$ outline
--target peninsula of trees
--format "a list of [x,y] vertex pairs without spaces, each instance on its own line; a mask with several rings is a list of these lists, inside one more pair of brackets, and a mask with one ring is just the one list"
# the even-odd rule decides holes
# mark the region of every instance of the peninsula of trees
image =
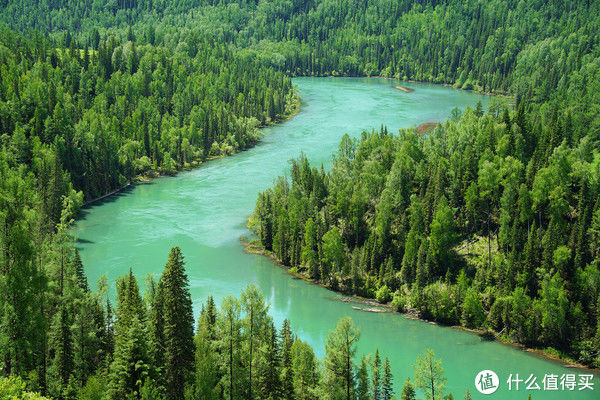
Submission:
[[[293,164],[291,183],[282,179],[259,196],[254,221],[262,245],[286,264],[338,290],[370,296],[441,322],[490,329],[520,343],[551,348],[589,366],[600,366],[600,152],[600,1],[313,0],[111,0],[57,1],[5,0],[0,6],[0,233],[0,366],[3,376],[0,386],[16,393],[25,389],[61,399],[107,397],[181,398],[182,378],[189,395],[241,398],[295,398],[296,388],[314,388],[318,398],[359,397],[362,367],[347,376],[323,373],[315,379],[310,349],[284,328],[276,330],[266,315],[256,326],[242,309],[257,296],[251,290],[237,300],[230,298],[219,309],[207,302],[195,328],[178,251],[173,252],[162,276],[143,297],[133,273],[118,281],[118,303],[105,302],[105,285],[91,293],[68,230],[83,203],[120,187],[136,175],[169,173],[247,148],[259,139],[258,127],[287,117],[297,103],[290,76],[379,76],[450,84],[465,89],[512,94],[515,104],[453,113],[450,120],[423,139],[408,130],[393,135],[384,130],[364,134],[359,142],[344,137],[330,173],[313,167],[302,157]],[[212,335],[230,332],[229,345]],[[340,361],[328,353],[324,365]],[[219,365],[206,370],[196,365]]]
[[[600,366],[600,111],[600,55],[598,17],[584,17],[582,13],[598,4],[550,2],[539,8],[546,24],[512,24],[528,15],[524,3],[493,2],[499,11],[492,17],[481,2],[449,3],[417,12],[416,4],[405,18],[431,18],[429,38],[419,49],[436,60],[434,64],[423,62],[421,68],[439,71],[433,75],[409,74],[410,78],[452,82],[464,88],[461,64],[468,63],[467,79],[483,90],[508,90],[514,94],[514,104],[493,100],[488,111],[479,106],[462,114],[457,109],[448,121],[422,139],[411,128],[392,135],[384,127],[378,132],[365,132],[359,141],[343,137],[330,172],[311,166],[303,155],[292,163],[289,180],[280,177],[271,188],[260,194],[251,222],[264,249],[273,253],[282,263],[336,290],[392,302],[396,307],[439,322],[489,330],[512,341],[548,351],[591,366]],[[443,57],[434,57],[437,42],[455,38],[456,30],[435,32],[441,17],[457,7],[470,17],[465,25],[456,24],[458,32],[478,26],[479,35],[463,35],[454,43],[471,43],[475,40],[481,45],[477,62],[464,56],[455,59],[456,49],[447,44]],[[518,30],[532,29],[527,39]],[[515,6],[513,13],[499,12]],[[485,62],[489,50],[495,55]]]

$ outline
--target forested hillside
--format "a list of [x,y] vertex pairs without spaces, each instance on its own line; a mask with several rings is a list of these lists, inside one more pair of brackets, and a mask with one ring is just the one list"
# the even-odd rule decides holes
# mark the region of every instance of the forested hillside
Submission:
[[337,290],[370,296],[436,321],[492,330],[514,341],[537,347],[549,347],[584,364],[600,366],[600,349],[600,181],[600,3],[591,1],[336,1],[159,1],[133,0],[57,1],[3,0],[0,7],[0,187],[0,370],[10,378],[0,380],[0,386],[19,396],[25,389],[58,399],[189,398],[247,399],[386,398],[391,394],[391,376],[383,361],[375,371],[371,360],[352,366],[353,346],[341,346],[340,334],[353,344],[358,335],[348,319],[341,322],[326,344],[327,353],[320,369],[309,345],[296,339],[287,324],[276,330],[260,294],[250,287],[239,299],[227,298],[219,310],[208,300],[200,316],[193,316],[181,254],[174,248],[161,278],[142,287],[132,272],[117,282],[117,303],[107,300],[108,282],[101,281],[97,291],[91,289],[69,231],[81,205],[141,175],[167,174],[249,147],[259,139],[257,127],[286,118],[297,104],[290,75],[374,75],[452,84],[465,89],[512,94],[515,107],[459,112],[424,139],[410,131],[365,133],[360,142],[344,138],[330,173],[314,168],[302,157],[293,164],[290,183],[283,179],[260,195],[253,221],[263,246],[287,265]]
[[553,115],[550,119],[524,113],[522,105],[517,112],[497,115],[470,110],[445,124],[423,139],[412,130],[402,130],[398,136],[385,131],[364,133],[360,141],[343,138],[330,173],[311,166],[304,156],[294,161],[290,172],[291,184],[284,178],[259,196],[252,222],[264,248],[273,252],[281,262],[336,290],[393,303],[400,311],[412,311],[427,319],[474,328],[491,329],[528,346],[553,347],[591,365],[598,365],[600,288],[599,256],[600,248],[600,155],[597,135],[590,135],[585,126],[572,126],[569,117]]
[[124,39],[131,26],[139,40],[175,46],[180,31],[199,28],[219,42],[228,43],[244,56],[259,59],[263,65],[272,65],[292,75],[321,75],[382,76],[454,84],[461,88],[524,94],[533,91],[543,100],[564,95],[571,82],[580,80],[576,73],[598,56],[596,44],[600,39],[599,3],[587,0],[573,1],[534,1],[500,0],[487,1],[337,0],[285,1],[277,0],[243,1],[220,0],[174,1],[137,1],[51,2],[36,4],[26,0],[9,1],[0,18],[16,29],[36,29],[60,37],[74,35],[82,42],[96,40],[97,31],[119,32]]
[[[259,196],[252,222],[262,245],[283,263],[336,290],[393,302],[402,311],[409,311],[440,322],[496,331],[511,341],[542,348],[589,365],[600,365],[600,276],[599,269],[600,189],[600,115],[598,92],[600,81],[597,18],[582,19],[581,6],[557,15],[558,1],[538,9],[548,18],[536,41],[522,47],[511,68],[503,69],[489,60],[481,65],[494,73],[471,72],[482,89],[508,89],[515,94],[515,107],[493,105],[486,113],[479,107],[460,116],[459,112],[425,138],[419,138],[414,130],[403,130],[397,135],[383,131],[364,134],[360,141],[343,138],[332,169],[329,173],[313,168],[303,156],[293,162],[290,182],[283,178]],[[422,68],[452,69],[452,57],[435,65],[425,61]],[[533,29],[528,40],[536,40],[536,24],[523,23],[517,29]],[[435,76],[409,75],[410,78],[435,80]],[[479,29],[478,40],[484,40],[486,29]],[[449,40],[456,30],[438,36]],[[507,15],[523,19],[527,12]],[[494,41],[487,37],[485,51]],[[422,46],[425,55],[434,49]],[[452,8],[439,6],[435,12]],[[485,60],[484,51],[476,59]]]
[[[90,45],[80,45],[72,41],[63,46],[38,36],[29,39],[4,29],[0,37],[2,77],[0,107],[3,141],[10,166],[28,165],[39,179],[40,188],[46,188],[49,180],[69,180],[69,177],[48,176],[63,171],[68,174],[75,190],[83,191],[85,199],[94,198],[120,186],[134,176],[153,170],[164,173],[171,173],[214,156],[227,155],[254,144],[259,138],[257,127],[283,117],[292,101],[292,89],[290,79],[281,73],[239,59],[224,46],[193,32],[183,35],[175,51],[162,46],[138,45],[133,36],[126,40],[111,36]],[[60,204],[54,205],[56,216],[60,216]],[[55,172],[51,172],[54,164],[58,164]]]

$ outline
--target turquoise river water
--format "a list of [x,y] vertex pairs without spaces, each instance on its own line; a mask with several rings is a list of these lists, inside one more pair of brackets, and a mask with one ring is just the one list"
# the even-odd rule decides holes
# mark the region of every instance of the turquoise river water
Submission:
[[[299,114],[287,122],[264,129],[265,137],[256,147],[229,157],[209,162],[194,170],[142,184],[86,209],[74,229],[89,281],[93,284],[104,273],[111,284],[131,267],[140,280],[149,273],[159,274],[163,268],[170,248],[176,245],[181,247],[185,257],[196,315],[208,295],[213,295],[217,301],[230,294],[237,296],[249,283],[253,283],[263,291],[270,305],[270,312],[278,326],[287,317],[301,338],[311,344],[319,357],[324,356],[324,340],[341,316],[350,315],[361,330],[359,353],[374,352],[377,347],[390,358],[397,394],[408,376],[413,376],[413,366],[418,355],[431,347],[442,360],[448,381],[447,388],[458,400],[469,388],[473,398],[526,399],[529,393],[535,399],[600,399],[600,379],[594,375],[595,391],[588,390],[559,391],[525,390],[523,382],[518,391],[509,391],[506,381],[510,374],[519,374],[522,379],[534,373],[541,388],[544,374],[580,374],[584,373],[495,342],[484,342],[476,335],[407,318],[397,314],[365,312],[353,309],[351,304],[333,300],[341,296],[320,287],[295,279],[264,257],[244,253],[239,237],[249,234],[244,223],[253,210],[258,192],[269,186],[277,176],[288,172],[289,160],[303,151],[311,162],[329,167],[332,156],[344,132],[357,138],[363,130],[377,129],[384,123],[390,130],[447,119],[453,108],[463,109],[480,101],[485,104],[490,98],[442,86],[406,83],[414,92],[406,93],[392,87],[393,81],[380,79],[338,78],[295,78],[303,103]],[[473,382],[477,373],[486,369],[494,370],[500,378],[500,389],[488,396],[478,393]]]

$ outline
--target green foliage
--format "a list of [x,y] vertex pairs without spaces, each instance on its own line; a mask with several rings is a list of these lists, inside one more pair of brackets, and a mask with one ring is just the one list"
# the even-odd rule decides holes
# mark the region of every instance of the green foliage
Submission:
[[293,385],[296,399],[305,400],[314,399],[316,396],[316,388],[319,380],[318,371],[318,361],[315,356],[312,348],[307,344],[297,339],[292,346],[290,355],[292,360],[292,375],[294,380]]
[[0,378],[0,400],[11,400],[15,399],[30,400],[44,400],[48,398],[39,395],[39,394],[30,392],[26,390],[26,385],[20,377],[11,376],[9,377],[4,377]]
[[216,352],[216,325],[217,311],[212,297],[209,297],[201,312],[194,340],[195,346],[194,380],[191,391],[193,397],[211,400],[218,398],[218,385],[220,378],[220,374],[218,362],[219,355]]
[[[256,384],[257,376],[253,374],[253,367],[257,362],[260,343],[259,338],[268,337],[268,330],[272,325],[271,319],[267,315],[269,306],[265,305],[263,296],[254,285],[250,285],[241,295],[241,306],[246,315],[242,323],[246,334],[245,342],[246,342],[245,351],[248,356],[248,367],[247,388],[248,392],[247,397],[251,399],[255,396],[253,390]],[[272,374],[274,379],[276,374],[271,369],[266,370]],[[266,392],[272,392],[273,388],[267,387]],[[274,346],[273,337],[271,340],[271,346]]]
[[[449,268],[453,267],[451,258],[452,254],[451,250],[457,242],[457,235],[455,231],[455,227],[453,211],[451,210],[445,197],[442,197],[437,208],[435,215],[430,227],[430,245],[429,249],[433,256],[432,257],[437,269],[447,266]],[[436,274],[441,275],[442,271]]]
[[[45,396],[89,398],[105,390],[112,398],[182,396],[181,381],[202,398],[292,398],[297,394],[332,396],[345,383],[318,369],[312,353],[297,342],[287,322],[279,336],[268,320],[245,315],[254,302],[227,298],[220,312],[208,302],[193,345],[189,294],[180,256],[173,257],[164,276],[144,300],[132,272],[118,281],[115,321],[105,287],[92,293],[67,228],[85,202],[118,188],[137,175],[169,174],[249,147],[261,138],[256,128],[287,117],[299,106],[289,75],[373,75],[451,84],[466,89],[513,93],[515,110],[493,102],[486,114],[480,105],[453,118],[422,139],[405,129],[395,136],[384,130],[364,134],[359,142],[344,136],[330,173],[311,167],[305,157],[292,162],[291,182],[281,179],[259,196],[255,214],[260,242],[286,264],[331,287],[369,297],[394,292],[394,305],[447,324],[486,325],[524,344],[555,348],[591,365],[600,366],[599,274],[600,226],[598,130],[600,126],[599,3],[523,2],[449,2],[424,6],[414,1],[389,2],[378,0],[356,3],[332,0],[301,2],[162,2],[97,0],[85,7],[76,2],[36,2],[23,0],[6,2],[0,11],[0,20],[19,32],[0,30],[0,245],[0,356],[4,374],[32,377],[31,386]],[[16,378],[6,378],[0,384],[23,397],[24,383]],[[331,351],[329,365],[339,358]]]
[[416,400],[416,397],[415,390],[411,382],[410,383],[410,378],[407,378],[407,379],[403,387],[400,397],[401,400]]
[[90,376],[86,383],[79,392],[79,400],[103,400],[106,392],[106,378],[102,374],[98,374],[93,376]]
[[[512,340],[532,346],[552,346],[576,356],[583,351],[577,342],[591,339],[595,331],[596,299],[600,291],[600,280],[596,278],[594,211],[600,191],[597,162],[600,155],[589,143],[598,144],[598,138],[571,120],[570,128],[580,132],[570,148],[564,140],[550,151],[544,137],[556,134],[558,117],[542,106],[521,106],[515,111],[481,113],[468,109],[461,116],[438,127],[435,135],[418,138],[410,128],[394,136],[385,130],[363,134],[360,140],[343,139],[330,172],[324,173],[310,167],[303,157],[292,162],[291,183],[283,178],[259,196],[254,217],[256,232],[268,231],[277,238],[278,247],[291,254],[298,248],[310,248],[311,257],[318,255],[321,268],[317,275],[295,257],[279,258],[282,262],[334,289],[387,302],[392,299],[397,310],[418,312],[421,317],[452,325],[460,323],[471,328],[491,327],[497,332],[505,331]],[[509,150],[496,146],[499,136],[515,136]],[[294,210],[293,225],[289,210]],[[535,154],[552,154],[547,158]],[[537,126],[535,134],[529,129]]]
[[388,303],[392,298],[392,294],[389,288],[385,285],[383,285],[377,290],[375,299],[376,298],[377,302],[384,304]]
[[406,310],[407,304],[407,300],[405,296],[397,292],[393,294],[393,296],[391,304],[394,309],[395,310],[399,312],[405,312]]
[[332,273],[342,273],[346,272],[345,269],[346,261],[344,255],[344,250],[341,236],[338,228],[334,226],[327,232],[323,236],[323,251],[322,262],[324,266],[321,275],[323,276],[327,276]]
[[114,359],[111,365],[109,381],[110,379],[108,394],[110,399],[122,399],[132,395],[139,394],[144,384],[151,374],[152,361],[150,357],[145,329],[137,315],[128,322],[127,327],[123,327],[116,336],[114,355]]
[[183,256],[179,247],[173,247],[170,252],[168,260],[159,282],[159,300],[163,317],[164,358],[165,362],[164,371],[166,399],[183,399],[183,391],[189,376],[193,369],[194,342],[193,344],[194,321],[188,279],[185,272]]
[[[58,224],[63,206],[63,196],[67,196],[69,218],[74,217],[83,199],[90,200],[120,187],[139,174],[173,173],[214,156],[226,155],[249,147],[259,141],[258,127],[284,118],[292,96],[291,80],[281,73],[235,55],[224,45],[202,36],[198,31],[186,32],[174,43],[157,46],[123,39],[110,33],[101,39],[89,58],[87,45],[72,42],[66,47],[37,35],[23,37],[4,29],[0,34],[0,42],[4,50],[0,56],[0,64],[4,70],[3,85],[12,89],[0,92],[0,104],[3,110],[14,109],[2,114],[3,148],[11,167],[24,166],[34,174],[51,221]],[[13,99],[18,99],[18,105],[12,108]],[[21,63],[12,62],[15,58],[23,59]]]
[[353,398],[355,390],[355,374],[354,359],[357,343],[360,337],[360,332],[353,324],[349,317],[344,317],[338,323],[335,330],[331,332],[327,339],[325,347],[326,355],[324,362],[323,390],[325,398],[336,399],[344,399],[349,400]]
[[472,287],[467,292],[464,299],[463,303],[463,307],[461,319],[461,324],[469,328],[476,328],[481,327],[485,320],[485,315],[483,309],[483,305],[476,289]]
[[424,356],[419,356],[415,368],[415,387],[420,388],[425,394],[426,399],[430,400],[441,399],[445,391],[445,385],[447,380],[444,376],[445,371],[443,369],[441,360],[436,360],[434,351],[428,348]]
[[[466,90],[512,91],[522,96],[530,93],[545,101],[575,92],[598,97],[596,90],[583,91],[598,73],[595,29],[597,25],[598,6],[597,2],[577,2],[566,7],[562,2],[524,3],[506,1],[426,3],[411,1],[393,2],[370,0],[358,4],[331,0],[318,0],[301,3],[276,1],[262,2],[213,1],[156,3],[98,0],[88,8],[69,2],[39,4],[23,0],[9,2],[0,14],[0,20],[18,30],[36,29],[50,34],[70,52],[80,43],[88,43],[92,55],[81,46],[83,57],[94,58],[107,31],[121,40],[156,46],[164,45],[193,56],[201,52],[202,44],[198,37],[188,33],[199,27],[214,40],[228,43],[246,59],[255,58],[263,66],[273,66],[291,75],[378,76],[453,84]],[[131,57],[132,52],[124,49],[119,60],[125,69],[139,68],[142,64]],[[188,34],[191,40],[180,43],[178,39]],[[582,104],[599,104],[591,101]]]
[[365,357],[361,358],[361,363],[356,374],[356,400],[368,400],[371,398],[369,394],[369,379],[367,367],[367,362]]
[[390,363],[387,357],[384,362],[382,385],[382,391],[381,400],[391,400],[393,397],[393,386],[392,379],[393,381],[393,376],[391,372],[391,368]]

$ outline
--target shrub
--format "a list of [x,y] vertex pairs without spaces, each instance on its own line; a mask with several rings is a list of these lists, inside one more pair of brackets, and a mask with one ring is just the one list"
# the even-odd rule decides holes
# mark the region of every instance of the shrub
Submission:
[[388,303],[391,299],[392,297],[391,292],[387,285],[383,285],[377,290],[376,295],[376,299],[378,303],[384,304]]
[[394,293],[393,298],[391,304],[394,309],[399,312],[404,312],[406,311],[407,301],[406,297],[402,295],[398,292]]

